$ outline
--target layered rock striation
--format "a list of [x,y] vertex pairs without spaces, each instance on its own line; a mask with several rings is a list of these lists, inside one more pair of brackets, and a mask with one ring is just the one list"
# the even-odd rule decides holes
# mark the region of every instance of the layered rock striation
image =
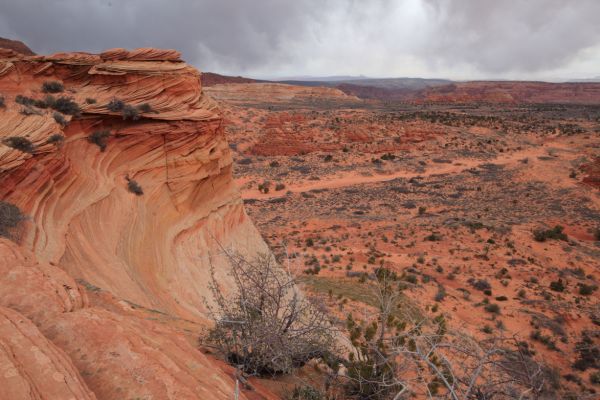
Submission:
[[[232,160],[223,132],[222,119],[213,101],[203,94],[198,71],[182,62],[177,51],[152,49],[113,49],[100,54],[74,53],[30,57],[10,50],[0,50],[0,95],[4,99],[0,112],[0,200],[17,205],[27,217],[10,240],[0,238],[0,298],[1,316],[0,353],[18,355],[0,360],[0,385],[13,393],[27,393],[18,398],[148,398],[167,399],[230,398],[232,379],[219,369],[179,330],[133,310],[151,310],[170,319],[201,325],[205,318],[205,299],[211,266],[224,285],[228,284],[225,247],[251,255],[267,248],[246,214],[231,174]],[[33,342],[49,360],[42,370],[28,361]],[[51,395],[47,388],[58,374],[70,377],[56,384]]]

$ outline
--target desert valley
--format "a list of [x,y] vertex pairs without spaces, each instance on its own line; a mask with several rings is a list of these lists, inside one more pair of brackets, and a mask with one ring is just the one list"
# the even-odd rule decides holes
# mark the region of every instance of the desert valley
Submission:
[[[245,399],[249,400],[418,399],[598,399],[600,387],[600,82],[467,81],[395,79],[328,81],[267,81],[202,72],[183,61],[179,51],[147,48],[35,55],[24,43],[1,40],[0,59],[0,399]],[[276,303],[273,326],[243,328],[264,320],[268,307],[247,311],[248,304],[269,304],[271,296]],[[311,345],[293,354],[309,336]]]

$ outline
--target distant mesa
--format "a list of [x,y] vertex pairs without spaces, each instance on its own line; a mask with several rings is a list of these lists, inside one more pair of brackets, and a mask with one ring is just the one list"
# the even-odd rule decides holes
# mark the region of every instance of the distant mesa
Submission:
[[228,76],[210,72],[203,72],[201,79],[203,87],[207,87],[212,86],[219,84],[238,83],[254,83],[265,82],[258,80],[252,79],[239,76]]
[[29,47],[22,42],[17,40],[13,40],[5,38],[0,38],[0,48],[8,49],[27,56],[33,56],[37,54],[32,51]]

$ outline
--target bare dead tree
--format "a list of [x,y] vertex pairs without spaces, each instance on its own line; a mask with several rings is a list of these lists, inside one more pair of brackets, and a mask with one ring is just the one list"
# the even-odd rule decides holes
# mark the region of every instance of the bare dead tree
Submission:
[[350,314],[346,323],[355,351],[350,356],[345,384],[348,394],[354,398],[363,399],[403,399],[416,394],[417,398],[464,400],[490,400],[554,398],[545,396],[554,388],[549,388],[551,381],[549,371],[533,359],[527,348],[514,337],[495,336],[484,340],[477,340],[460,330],[450,330],[443,315],[432,318],[416,318],[409,313],[403,313],[400,306],[395,274],[381,268],[376,274],[374,289],[378,304],[378,311],[371,320],[357,323]]
[[271,254],[260,254],[250,261],[238,254],[225,252],[235,287],[224,290],[215,277],[215,270],[211,266],[211,281],[209,285],[215,305],[206,304],[215,326],[209,331],[207,341],[217,347],[230,361],[246,373],[261,375],[287,373],[311,359],[321,357],[330,352],[334,346],[334,330],[325,311],[307,299],[298,291],[294,278],[281,268]]

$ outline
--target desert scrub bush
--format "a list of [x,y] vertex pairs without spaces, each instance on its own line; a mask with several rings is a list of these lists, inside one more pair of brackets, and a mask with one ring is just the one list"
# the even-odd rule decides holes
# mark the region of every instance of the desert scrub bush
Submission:
[[280,165],[278,161],[274,160],[275,161],[271,161],[269,164],[270,167],[273,168],[279,167]]
[[275,187],[275,188],[276,191],[280,191],[284,189],[285,189],[285,184],[281,183],[277,183]]
[[5,108],[5,100],[4,96],[0,95],[0,108]]
[[214,305],[207,303],[209,314],[214,322],[214,327],[210,329],[206,340],[217,348],[232,363],[248,374],[269,375],[288,373],[312,359],[321,357],[333,351],[333,330],[327,314],[298,292],[295,279],[280,268],[271,254],[260,254],[250,261],[238,255],[224,251],[231,268],[230,273],[234,286],[233,290],[224,291],[215,276],[215,269],[211,266],[211,277],[209,288],[214,301]]
[[590,379],[589,377],[590,383],[591,383],[595,385],[600,385],[600,371],[599,373],[598,371],[591,374],[590,375]]
[[469,278],[467,282],[476,289],[482,291],[491,289],[491,286],[488,281],[484,279],[480,279],[476,280],[473,278]]
[[15,102],[22,105],[27,106],[32,106],[35,104],[36,100],[32,98],[25,96],[21,95],[17,95],[15,98]]
[[50,96],[48,96],[46,101],[51,108],[66,115],[79,116],[81,112],[79,105],[69,97],[63,96],[53,100],[50,104],[48,101]]
[[67,120],[64,117],[60,112],[54,112],[53,115],[53,119],[59,124],[64,127],[68,124]]
[[4,201],[0,201],[0,236],[12,239],[12,232],[25,217],[22,213],[20,209],[16,206],[10,203]]
[[543,344],[549,349],[552,350],[558,350],[558,349],[554,340],[548,335],[543,335],[540,330],[535,330],[530,334],[530,338]]
[[154,112],[154,111],[151,106],[147,103],[143,103],[139,105],[137,107],[138,111],[144,113],[149,113]]
[[115,112],[119,112],[122,111],[125,106],[125,103],[121,100],[115,98],[111,100],[110,100],[106,107],[109,111]]
[[442,235],[436,232],[434,232],[429,235],[425,237],[426,242],[427,241],[431,241],[435,242],[443,240],[442,239]]
[[418,214],[420,215],[424,215],[426,212],[427,208],[423,206],[420,206],[418,209]]
[[103,153],[106,150],[108,138],[110,137],[110,131],[108,130],[97,130],[88,136],[89,143],[90,142],[97,145]]
[[581,295],[588,296],[592,294],[598,287],[595,285],[589,285],[582,283],[580,283],[579,286],[579,294]]
[[258,190],[262,193],[266,194],[269,193],[271,183],[269,181],[265,180],[265,181],[258,185]]
[[566,287],[562,279],[560,278],[556,281],[552,281],[549,286],[551,290],[558,292],[563,292],[566,288]]
[[293,389],[292,393],[285,397],[285,400],[324,400],[326,399],[320,391],[313,387],[306,385],[301,386],[297,386]]
[[57,145],[63,143],[65,139],[63,135],[59,134],[52,134],[48,139],[46,143],[51,144],[53,144]]
[[487,312],[494,314],[500,314],[500,306],[494,303],[490,303],[490,304],[485,305],[484,310]]
[[134,180],[132,179],[128,179],[128,182],[127,187],[130,192],[135,194],[136,196],[140,196],[144,194],[142,187]]
[[567,235],[563,233],[564,227],[557,224],[554,228],[546,230],[542,229],[538,229],[533,232],[534,236],[534,240],[540,242],[544,242],[548,239],[553,239],[566,241],[568,239]]
[[7,137],[2,141],[5,145],[25,153],[34,153],[35,147],[30,140],[24,137],[12,136],[14,137]]
[[97,102],[97,100],[93,98],[86,98],[85,100],[86,104],[96,104]]
[[577,354],[577,358],[572,367],[581,371],[584,371],[589,368],[600,370],[600,347],[595,344],[594,340],[589,332],[584,331],[580,341],[576,343],[575,350]]
[[446,296],[446,291],[443,285],[438,285],[438,289],[434,298],[435,302],[439,302],[443,301]]
[[64,86],[61,82],[55,81],[47,81],[42,84],[42,91],[45,93],[59,93],[64,91]]
[[600,227],[599,227],[595,229],[594,233],[594,237],[596,241],[600,241]]
[[123,120],[127,120],[130,119],[134,121],[138,120],[140,118],[138,109],[128,104],[125,104],[121,111],[122,113]]

